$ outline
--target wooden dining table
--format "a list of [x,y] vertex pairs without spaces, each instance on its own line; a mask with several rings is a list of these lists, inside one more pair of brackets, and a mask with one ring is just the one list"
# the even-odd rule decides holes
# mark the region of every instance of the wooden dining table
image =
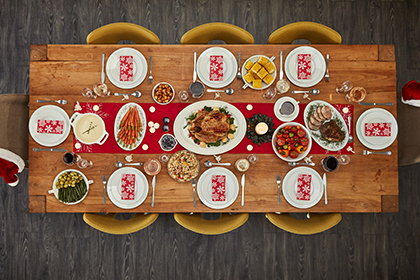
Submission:
[[[92,183],[87,196],[82,202],[74,205],[65,205],[52,194],[48,193],[57,174],[68,168],[62,161],[63,152],[33,152],[33,147],[43,148],[29,136],[29,185],[28,212],[136,212],[159,213],[190,212],[375,212],[398,212],[398,161],[397,140],[384,150],[391,151],[393,155],[362,155],[363,146],[352,129],[354,140],[354,154],[350,154],[350,163],[327,174],[328,205],[323,197],[316,205],[308,209],[298,209],[289,204],[282,195],[278,205],[276,176],[280,174],[283,178],[293,168],[272,152],[258,155],[260,160],[246,171],[246,181],[244,195],[244,206],[241,206],[241,189],[235,202],[225,209],[212,209],[199,202],[195,208],[193,204],[193,191],[191,183],[178,183],[170,177],[164,164],[157,178],[154,207],[151,206],[152,194],[152,176],[146,176],[149,183],[149,191],[144,203],[133,209],[120,209],[107,198],[104,205],[102,175],[110,176],[116,169],[115,161],[125,161],[126,154],[132,153],[134,161],[144,162],[150,158],[158,158],[160,153],[150,154],[139,148],[131,152],[121,151],[117,153],[85,153],[80,155],[93,161],[93,168],[81,170]],[[169,82],[177,92],[187,90],[193,79],[193,54],[196,50],[198,55],[211,46],[205,45],[45,45],[31,45],[30,64],[30,116],[44,104],[37,103],[38,99],[56,100],[63,99],[68,100],[66,105],[55,104],[63,109],[71,117],[76,102],[90,102],[80,94],[83,88],[90,87],[101,79],[102,53],[108,58],[116,49],[129,47],[140,51],[149,63],[149,57],[153,55],[153,83],[149,84],[146,79],[134,89],[120,89],[113,85],[107,77],[105,81],[111,92],[130,93],[138,89],[142,94],[141,98],[122,101],[121,97],[113,96],[98,99],[92,102],[115,103],[135,102],[140,105],[154,102],[151,94],[153,86],[159,82]],[[320,94],[311,98],[335,104],[347,104],[343,96],[335,92],[336,85],[348,80],[356,86],[364,87],[367,92],[366,102],[393,102],[394,106],[375,106],[385,109],[397,119],[396,92],[396,65],[393,45],[312,45],[324,55],[329,54],[329,65],[330,83],[322,79],[315,87],[320,90]],[[275,57],[274,64],[279,68],[279,52],[283,51],[285,58],[297,45],[218,45],[229,50],[237,57],[241,52],[242,63],[250,56],[258,54]],[[235,78],[229,86],[235,90],[233,95],[222,94],[219,100],[231,103],[266,103],[274,105],[279,96],[270,101],[262,98],[264,90],[242,89],[244,82]],[[247,157],[249,153],[226,153],[222,154],[223,162],[233,163],[229,168],[240,182],[242,174],[234,168],[233,164],[238,159]],[[302,104],[310,102],[301,95],[294,95],[290,91],[304,89],[291,84],[290,90],[281,96],[291,96]],[[324,172],[318,163],[327,155],[309,153],[316,165],[312,168],[322,176]],[[366,110],[374,107],[354,104],[353,129],[359,116]],[[64,142],[55,147],[73,151],[73,130]],[[204,160],[215,160],[212,155],[198,155],[201,167],[199,176],[205,171]],[[206,93],[199,99],[189,99],[189,103],[214,99],[214,94]],[[176,97],[169,106],[180,102]],[[106,141],[115,141],[112,136]],[[137,168],[143,172],[143,167]]]

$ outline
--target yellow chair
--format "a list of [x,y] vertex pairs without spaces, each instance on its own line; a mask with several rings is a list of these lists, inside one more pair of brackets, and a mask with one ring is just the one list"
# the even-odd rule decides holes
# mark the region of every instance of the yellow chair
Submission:
[[1,119],[0,124],[0,147],[10,151],[20,156],[26,163],[28,159],[28,146],[29,132],[28,128],[29,116],[29,109],[28,105],[29,99],[29,95],[23,94],[0,94],[0,115]]
[[112,23],[98,28],[94,30],[88,35],[86,40],[88,44],[116,44],[120,41],[124,40],[128,40],[132,41],[137,44],[160,44],[160,40],[158,36],[154,33],[148,29],[138,25],[131,23],[121,22],[116,23]]
[[289,213],[278,214],[274,213],[266,213],[266,217],[271,223],[280,228],[286,231],[297,234],[304,235],[309,235],[319,233],[327,230],[337,225],[341,221],[342,217],[340,213],[318,214],[310,214],[310,219],[301,220],[295,219],[291,217]]
[[115,219],[116,213],[109,213],[104,215],[100,214],[88,213],[84,213],[83,219],[87,224],[96,229],[103,232],[116,235],[128,234],[144,229],[150,225],[158,218],[159,214],[135,214],[133,218],[129,220],[119,220]]
[[186,32],[182,37],[180,41],[181,44],[206,44],[213,40],[221,40],[228,44],[253,44],[254,40],[253,36],[247,31],[237,26],[231,24],[218,22],[209,23],[198,26]]
[[231,214],[222,213],[220,218],[217,220],[206,220],[202,218],[201,213],[189,214],[175,213],[174,217],[178,224],[191,231],[202,234],[207,235],[216,235],[226,233],[232,231],[237,228],[244,224],[248,219],[249,215],[248,213],[244,213],[229,215]]
[[268,39],[267,44],[291,44],[295,40],[300,39],[304,39],[309,40],[311,44],[341,44],[342,38],[340,34],[334,30],[324,25],[318,23],[312,22],[307,22],[303,21],[289,24],[278,29],[271,34]]

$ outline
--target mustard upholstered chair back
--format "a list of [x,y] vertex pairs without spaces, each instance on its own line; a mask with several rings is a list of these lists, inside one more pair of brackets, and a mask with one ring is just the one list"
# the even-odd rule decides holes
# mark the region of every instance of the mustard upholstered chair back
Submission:
[[301,220],[295,219],[291,217],[288,213],[279,214],[271,213],[266,213],[267,219],[276,226],[286,231],[297,234],[304,235],[309,235],[319,233],[327,230],[333,227],[339,223],[342,218],[340,213],[316,214],[310,214],[310,219]]
[[198,26],[186,32],[182,37],[180,41],[181,44],[206,44],[213,40],[221,40],[228,44],[253,44],[254,40],[253,36],[247,31],[237,26],[231,24],[225,23],[215,22]]
[[120,41],[124,40],[128,40],[132,41],[137,44],[160,44],[160,40],[158,36],[154,33],[148,29],[138,25],[131,23],[121,22],[116,23],[112,23],[98,28],[89,33],[86,40],[88,44],[116,44]]
[[194,232],[206,235],[216,235],[226,233],[238,228],[242,225],[248,220],[249,215],[248,213],[244,213],[229,215],[231,214],[222,213],[220,218],[217,220],[207,220],[203,219],[200,213],[196,213],[191,215],[187,214],[175,213],[174,216],[175,220],[182,226],[187,229]]
[[307,22],[303,21],[289,24],[278,29],[271,34],[267,42],[269,44],[291,44],[295,40],[300,39],[304,39],[309,40],[311,44],[341,44],[342,38],[340,34],[334,30],[324,25],[318,23],[312,22]]
[[103,232],[116,235],[128,234],[144,229],[150,225],[158,218],[159,214],[135,214],[133,218],[129,220],[119,220],[115,219],[116,213],[109,213],[104,215],[100,214],[88,213],[83,214],[83,219],[87,224],[96,229]]
[[0,94],[0,115],[1,119],[0,124],[0,147],[10,151],[20,156],[26,163],[28,159],[28,142],[29,132],[28,128],[29,116],[29,109],[28,105],[29,99],[29,95],[23,94]]

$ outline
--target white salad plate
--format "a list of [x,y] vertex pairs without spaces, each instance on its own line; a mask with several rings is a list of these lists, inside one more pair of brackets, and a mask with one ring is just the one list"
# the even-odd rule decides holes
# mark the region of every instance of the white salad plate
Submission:
[[[311,135],[314,141],[323,148],[327,150],[334,151],[338,151],[342,149],[347,145],[349,136],[348,128],[344,119],[337,109],[335,109],[332,105],[327,102],[320,100],[315,100],[309,103],[308,103],[304,110],[304,114],[303,118],[304,118],[305,125],[311,133]],[[345,134],[345,136],[343,140],[339,142],[334,142],[324,139],[319,130],[316,131],[310,130],[308,125],[309,121],[310,114],[313,110],[311,109],[320,107],[321,106],[328,106],[331,108],[332,116],[331,120],[335,120],[338,125]]]
[[[224,153],[229,151],[236,147],[241,142],[245,135],[247,126],[245,117],[243,115],[236,107],[226,102],[215,100],[206,100],[204,101],[199,101],[192,104],[183,109],[177,116],[173,126],[174,134],[179,144],[186,149],[197,154],[204,155],[215,155]],[[204,106],[211,107],[225,108],[231,115],[234,119],[234,123],[236,127],[236,131],[234,134],[234,138],[229,140],[226,144],[222,144],[218,147],[214,146],[202,148],[200,145],[195,143],[189,135],[188,124],[188,119],[191,115],[204,108]]]
[[[306,209],[315,206],[321,199],[324,193],[323,181],[321,177],[314,169],[307,167],[296,167],[289,171],[284,178],[282,184],[282,192],[284,197],[288,203],[297,208],[302,209]],[[310,200],[297,200],[297,183],[299,174],[307,174],[311,175],[311,183]]]
[[[106,72],[107,76],[111,83],[120,88],[125,89],[130,89],[134,88],[142,83],[146,76],[148,67],[147,62],[144,56],[140,52],[135,49],[131,48],[120,48],[112,53],[108,59],[106,65]],[[120,56],[133,56],[133,81],[120,81]]]
[[[286,75],[290,81],[297,86],[306,88],[311,87],[319,83],[323,79],[326,69],[326,64],[323,55],[316,49],[312,47],[306,46],[302,46],[294,49],[287,55],[285,62],[285,71]],[[297,73],[298,69],[297,60],[298,54],[311,54],[311,79],[306,80],[298,79]]]
[[[393,115],[389,112],[381,108],[373,108],[365,111],[358,119],[356,125],[356,133],[359,140],[362,144],[368,148],[375,150],[379,150],[384,149],[390,146],[395,140],[397,136],[398,132],[398,125],[396,120]],[[384,136],[380,137],[376,136],[365,136],[365,123],[391,123],[391,136]]]
[[[124,150],[130,151],[136,149],[140,145],[144,138],[146,133],[146,129],[143,129],[147,126],[146,115],[143,109],[139,104],[133,102],[123,105],[119,110],[115,119],[114,126],[114,138],[118,145],[118,146]],[[117,137],[120,130],[119,126],[122,119],[129,109],[130,105],[132,107],[136,106],[139,113],[141,124],[141,135],[139,139],[140,140],[135,141],[134,145],[130,148],[131,147],[124,147],[122,143],[119,143],[119,138]]]
[[[146,176],[142,172],[135,168],[131,167],[123,167],[118,169],[113,173],[111,175],[107,183],[107,193],[109,198],[113,204],[120,208],[125,209],[132,209],[137,207],[143,203],[146,198],[148,194],[149,188],[148,182]],[[134,200],[121,200],[121,182],[123,174],[135,174],[135,196]]]
[[[65,111],[61,108],[57,106],[53,105],[46,105],[37,109],[31,116],[28,127],[31,137],[39,144],[43,146],[50,147],[58,145],[65,141],[69,134],[70,130],[70,126],[69,117]],[[37,130],[38,120],[60,120],[64,121],[62,134],[58,134],[38,133]]]
[[[239,184],[237,179],[233,172],[225,168],[221,167],[212,167],[214,168],[207,169],[200,177],[198,181],[197,188],[197,193],[200,199],[204,204],[210,208],[215,209],[223,209],[229,206],[234,203],[238,196],[239,192]],[[225,187],[226,201],[212,201],[212,175],[225,175],[226,178],[225,183]]]
[[[228,50],[224,48],[220,47],[212,47],[207,49],[201,53],[197,60],[197,74],[199,78],[203,83],[209,87],[216,88],[221,88],[226,86],[230,84],[236,77],[238,66],[235,56]],[[223,81],[210,81],[210,55],[223,55]]]

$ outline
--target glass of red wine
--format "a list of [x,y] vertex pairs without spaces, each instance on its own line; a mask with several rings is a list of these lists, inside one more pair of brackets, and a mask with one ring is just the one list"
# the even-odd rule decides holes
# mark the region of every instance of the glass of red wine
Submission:
[[71,166],[75,164],[78,160],[78,156],[73,152],[66,152],[63,156],[63,162],[68,165]]
[[321,160],[320,164],[323,169],[327,172],[332,172],[338,169],[339,166],[339,162],[337,158],[333,156],[328,156]]

